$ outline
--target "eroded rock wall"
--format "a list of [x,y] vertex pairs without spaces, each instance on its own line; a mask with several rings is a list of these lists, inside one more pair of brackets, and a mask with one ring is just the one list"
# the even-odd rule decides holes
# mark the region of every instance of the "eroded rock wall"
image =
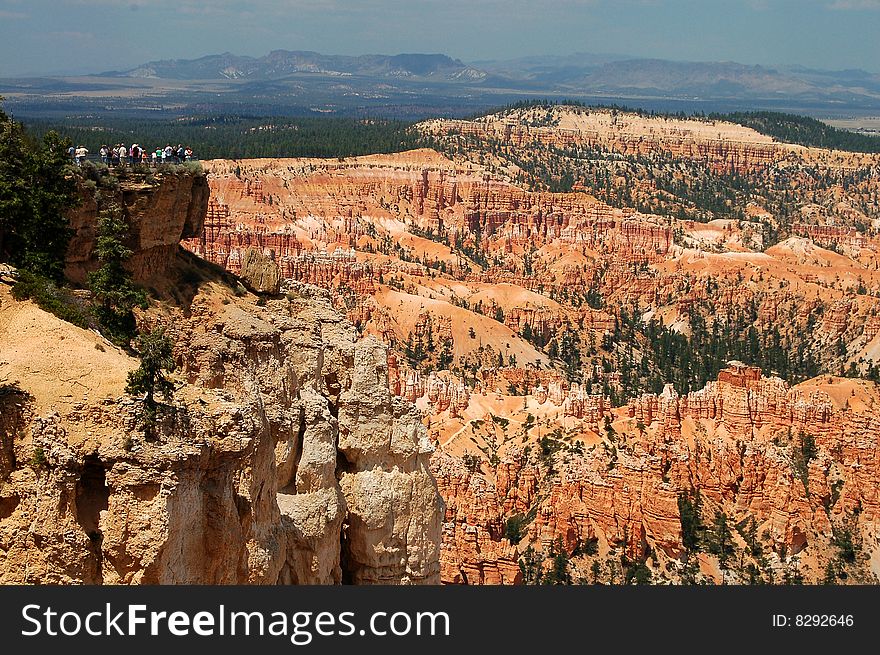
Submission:
[[[880,476],[878,437],[880,430],[872,405],[861,401],[876,391],[870,383],[830,379],[827,392],[812,382],[792,388],[777,378],[763,377],[759,369],[736,365],[725,370],[703,390],[679,397],[669,390],[659,395],[645,395],[613,415],[614,438],[583,449],[564,448],[548,457],[511,450],[498,463],[481,462],[479,468],[467,467],[461,458],[445,453],[437,453],[431,463],[446,505],[440,570],[445,583],[511,584],[519,578],[516,562],[527,544],[545,552],[559,540],[570,554],[585,543],[596,540],[602,549],[614,548],[635,559],[647,556],[680,559],[684,553],[678,497],[698,489],[708,517],[721,510],[735,522],[753,517],[766,544],[781,555],[801,554],[807,579],[821,579],[834,530],[858,517],[856,533],[864,535],[866,548],[872,547],[880,509],[876,484]],[[507,539],[506,520],[514,515],[525,519],[521,543],[513,544]],[[799,468],[797,453],[806,435],[815,440],[816,453]],[[842,386],[854,405],[841,407],[829,396]]]
[[80,184],[81,203],[67,214],[73,233],[66,259],[65,275],[72,281],[79,284],[85,283],[87,273],[97,268],[98,264],[94,251],[99,211],[114,209],[119,212],[129,227],[126,244],[134,253],[126,264],[137,282],[145,282],[151,277],[159,275],[171,265],[182,241],[202,234],[210,193],[205,175],[198,173],[158,173],[153,182],[147,183],[136,178],[120,182],[114,189],[97,189],[85,183]]
[[[198,233],[208,197],[204,177],[166,176],[157,186],[122,192],[136,250],[131,264],[136,278],[158,280],[177,290],[191,287],[182,304],[166,299],[138,317],[142,329],[163,325],[174,343],[175,391],[153,426],[145,430],[140,402],[123,394],[125,372],[138,363],[92,332],[72,326],[28,304],[17,302],[0,286],[0,344],[13,344],[16,356],[0,363],[3,385],[0,456],[0,583],[170,584],[439,584],[440,525],[443,506],[427,462],[433,449],[413,405],[390,394],[386,347],[373,338],[360,339],[354,327],[332,307],[324,291],[299,284],[267,301],[235,288],[209,265],[179,251],[178,239]],[[88,270],[97,210],[87,205],[73,213],[76,232],[68,263],[75,276]],[[39,366],[20,351],[24,344],[35,349],[62,338],[72,358],[89,362],[73,382],[64,367]],[[27,330],[24,340],[10,331]],[[21,322],[23,307],[31,318]]]

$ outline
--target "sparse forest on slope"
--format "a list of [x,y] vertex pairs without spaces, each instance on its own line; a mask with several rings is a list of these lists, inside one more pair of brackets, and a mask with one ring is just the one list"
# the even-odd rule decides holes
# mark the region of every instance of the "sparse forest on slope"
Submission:
[[783,142],[806,146],[855,152],[876,153],[880,152],[880,137],[867,135],[837,128],[814,118],[778,112],[736,112],[724,114],[710,114],[708,118],[738,123]]
[[[769,138],[760,143],[760,132],[747,130],[731,134],[730,123],[714,118],[626,111],[620,108],[599,108],[538,102],[524,103],[473,121],[447,121],[439,134],[429,121],[423,129],[427,142],[453,158],[470,158],[528,188],[557,192],[586,191],[614,207],[703,222],[721,218],[759,221],[758,236],[766,247],[790,235],[790,224],[795,221],[792,199],[797,196],[818,203],[823,189],[839,186],[850,195],[860,213],[871,213],[877,202],[871,191],[862,192],[873,171],[870,161],[859,167],[830,166],[829,155],[815,161],[809,158],[790,167],[774,166],[786,151],[774,148]],[[608,134],[598,137],[588,117],[606,116]],[[684,140],[662,136],[664,130],[674,130],[697,131]],[[661,136],[638,135],[643,123]],[[750,210],[759,207],[767,214],[763,219]],[[703,144],[686,145],[695,135]],[[752,138],[755,144],[739,143]],[[560,116],[569,117],[560,126]]]

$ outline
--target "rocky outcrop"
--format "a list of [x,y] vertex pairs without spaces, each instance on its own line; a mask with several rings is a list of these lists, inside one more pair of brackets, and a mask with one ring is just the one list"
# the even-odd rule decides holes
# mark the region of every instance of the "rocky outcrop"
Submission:
[[[137,363],[94,333],[74,327],[25,303],[16,303],[0,286],[0,343],[14,344],[0,365],[0,439],[0,583],[173,584],[438,584],[440,533],[443,505],[427,463],[433,450],[415,407],[389,392],[386,347],[372,338],[360,339],[354,327],[332,307],[325,292],[305,285],[288,285],[285,296],[262,300],[232,287],[213,267],[180,252],[172,241],[196,229],[200,221],[193,208],[203,206],[201,186],[184,176],[176,182],[167,177],[157,186],[126,197],[126,215],[132,222],[132,239],[146,250],[134,259],[136,272],[175,290],[200,280],[183,305],[170,300],[138,316],[142,328],[163,324],[174,342],[175,392],[148,431],[138,401],[123,395],[125,372]],[[71,265],[85,271],[91,263],[81,250],[94,230],[95,211],[80,209]],[[61,339],[75,367],[60,367],[24,352],[41,353]],[[146,208],[160,209],[188,183],[192,196],[146,225]],[[177,236],[158,234],[156,225],[173,226]],[[84,394],[80,402],[60,394],[68,389]]]
[[204,174],[178,172],[169,174],[157,173],[154,180],[148,183],[135,178],[120,182],[116,188],[101,188],[99,193],[84,183],[80,184],[81,202],[67,214],[73,233],[67,252],[65,274],[73,282],[84,284],[88,272],[97,268],[98,264],[94,251],[99,211],[118,211],[129,227],[126,244],[133,253],[126,265],[138,283],[146,283],[151,276],[168,268],[179,249],[180,241],[198,236],[202,232],[210,191]]
[[[470,473],[458,458],[439,452],[430,462],[446,505],[441,553],[441,580],[447,584],[517,584],[523,579],[518,564],[519,554],[517,548],[504,537],[505,515],[505,490],[500,490],[485,476]],[[527,497],[521,504],[528,505],[530,489],[526,486],[523,490]]]
[[711,419],[724,426],[730,435],[750,439],[753,431],[769,425],[781,426],[802,423],[817,431],[826,429],[833,414],[833,405],[828,397],[818,393],[805,394],[789,386],[779,378],[762,378],[760,369],[733,362],[728,368],[720,371],[716,382],[710,382],[701,390],[680,397],[669,384],[661,395],[647,394],[628,402],[627,415],[646,424],[657,422],[661,427],[661,435],[666,428],[679,433],[682,419]]
[[[613,435],[588,448],[565,447],[549,457],[511,450],[496,464],[484,460],[479,469],[464,466],[460,459],[447,455],[433,457],[432,465],[447,508],[441,564],[443,582],[511,583],[515,578],[496,573],[510,568],[527,544],[544,551],[560,540],[569,553],[575,553],[584,543],[596,540],[604,552],[610,548],[637,560],[650,555],[659,562],[678,560],[684,555],[678,496],[699,490],[704,506],[704,520],[723,510],[733,523],[753,519],[767,551],[789,556],[799,554],[807,580],[822,579],[834,530],[846,525],[869,540],[880,518],[876,480],[880,479],[880,427],[866,398],[876,398],[876,389],[869,383],[828,380],[830,394],[841,386],[857,405],[840,407],[815,381],[792,389],[776,378],[763,377],[759,369],[733,364],[701,391],[679,397],[669,389],[659,396],[647,395],[631,403],[625,412],[616,411],[609,425]],[[523,523],[522,540],[515,548],[505,537],[505,522],[516,515]],[[805,435],[815,440],[816,451],[805,460],[798,457]]]
[[464,383],[448,372],[439,374],[432,372],[425,377],[417,370],[410,369],[406,371],[405,378],[401,380],[401,373],[395,357],[389,357],[389,366],[391,386],[395,393],[410,402],[415,402],[423,398],[427,401],[431,413],[435,414],[448,411],[450,417],[456,417],[468,407],[470,399],[470,391]]
[[800,223],[792,223],[791,230],[793,234],[807,237],[819,244],[830,245],[834,247],[841,247],[856,250],[867,247],[869,243],[868,237],[853,228],[846,226],[823,225]]
[[[634,559],[643,556],[648,545],[665,549],[673,556],[682,553],[676,489],[664,483],[658,467],[655,471],[637,458],[616,459],[613,470],[609,470],[610,459],[592,454],[559,457],[555,476],[549,479],[546,468],[523,457],[507,458],[496,466],[485,466],[486,472],[470,472],[460,465],[438,457],[431,461],[447,510],[440,564],[444,583],[511,584],[519,580],[518,556],[529,543],[544,551],[560,539],[569,553],[586,543],[597,539],[620,548]],[[511,516],[533,517],[525,529],[522,542],[515,548],[504,535],[506,521]]]
[[[437,580],[438,519],[439,499],[426,463],[432,450],[415,409],[388,392],[386,348],[371,338],[359,342],[353,327],[340,317],[316,290],[298,286],[302,299],[269,301],[265,308],[229,306],[218,315],[196,301],[188,318],[175,321],[182,372],[195,385],[249,394],[259,389],[262,406],[266,408],[267,449],[279,474],[263,491],[271,496],[275,488],[283,525],[289,526],[294,556],[302,563],[335,563],[318,582],[339,581],[338,575],[354,583],[433,582]],[[309,581],[295,561],[288,563],[293,581]]]
[[769,138],[747,129],[727,123],[713,121],[704,123],[664,118],[650,118],[598,109],[565,108],[558,111],[550,120],[551,124],[540,124],[542,119],[537,113],[528,117],[528,110],[512,115],[491,115],[474,121],[454,120],[435,120],[420,124],[422,131],[435,137],[474,139],[492,141],[503,147],[528,148],[534,144],[564,148],[577,147],[612,151],[624,156],[643,155],[662,152],[674,157],[702,162],[718,171],[746,172],[760,169],[784,159],[791,151],[791,146],[775,143]]
[[260,293],[277,294],[280,288],[281,282],[280,270],[274,260],[252,248],[248,248],[245,252],[242,261],[240,275],[243,283],[251,290]]
[[[342,163],[316,160],[255,160],[244,165],[220,160],[206,163],[213,196],[204,232],[185,243],[194,252],[237,273],[245,250],[252,247],[273,253],[285,277],[323,286],[349,283],[350,275],[312,273],[309,260],[303,260],[302,255],[321,256],[325,249],[357,246],[376,249],[374,220],[392,212],[409,216],[419,228],[437,233],[444,229],[466,237],[478,234],[496,247],[555,239],[621,255],[626,261],[652,261],[671,251],[673,230],[655,217],[616,210],[590,196],[579,194],[530,193],[506,182],[464,170],[457,170],[453,163],[432,154],[423,164],[415,164],[422,150],[374,164],[369,158]],[[376,277],[383,271],[376,269],[354,275]],[[363,267],[363,262],[345,262],[345,269]],[[266,195],[274,199],[266,204]]]

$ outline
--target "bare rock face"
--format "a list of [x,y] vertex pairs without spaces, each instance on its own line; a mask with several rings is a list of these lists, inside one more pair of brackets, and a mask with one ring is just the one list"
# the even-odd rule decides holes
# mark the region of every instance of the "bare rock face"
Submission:
[[[176,390],[150,437],[141,428],[138,402],[123,395],[125,373],[138,363],[94,333],[69,325],[27,303],[18,303],[0,286],[0,341],[4,350],[0,380],[0,583],[175,584],[439,584],[439,543],[443,505],[427,464],[433,448],[413,406],[391,394],[387,380],[387,348],[371,337],[361,341],[354,327],[333,308],[322,290],[297,284],[282,298],[266,301],[235,291],[207,265],[179,252],[176,239],[198,227],[197,207],[202,207],[200,183],[185,177],[175,182],[169,178],[126,205],[130,220],[143,219],[131,231],[144,250],[134,267],[178,290],[196,274],[202,279],[183,304],[151,309],[138,319],[143,325],[163,324],[174,341]],[[84,273],[90,264],[80,249],[95,231],[88,209],[81,210],[68,267]],[[41,354],[62,339],[72,365],[58,367]],[[167,223],[174,236],[164,237],[147,224],[147,207],[160,208],[168,204],[171,214],[149,217],[155,224]],[[184,210],[174,204],[182,193]]]
[[242,257],[240,277],[245,285],[254,292],[275,294],[279,291],[281,282],[280,269],[273,259],[252,248],[248,248]]
[[[510,451],[499,461],[466,468],[460,458],[439,451],[430,462],[446,505],[440,570],[444,583],[504,584],[517,583],[516,561],[527,545],[546,552],[552,542],[573,553],[594,540],[600,549],[615,548],[636,559],[648,553],[662,563],[681,559],[684,549],[678,496],[697,488],[705,505],[739,520],[754,520],[769,552],[799,556],[805,580],[822,580],[834,533],[844,524],[865,537],[866,549],[872,545],[878,518],[878,465],[876,404],[879,390],[873,383],[824,376],[793,387],[756,369],[733,362],[702,390],[678,397],[670,388],[660,395],[647,394],[608,416],[616,434],[613,448],[599,445],[582,450],[562,450],[548,457],[529,457],[520,451]],[[519,544],[510,544],[504,522],[512,516],[526,517]],[[798,468],[796,454],[806,434],[814,440],[815,454]]]
[[[443,527],[443,540],[441,554],[441,578],[445,584],[516,584],[522,581],[522,574],[518,566],[519,553],[515,545],[504,537],[505,507],[513,512],[522,506],[528,507],[533,497],[536,486],[534,477],[530,488],[523,477],[523,484],[505,488],[486,476],[468,470],[459,459],[441,451],[436,454],[431,463],[446,505]],[[514,496],[506,497],[505,491],[512,491]]]
[[[178,323],[182,369],[194,383],[260,393],[270,434],[276,435],[273,449],[279,509],[298,547],[312,553],[312,562],[336,561],[336,568],[323,574],[337,579],[295,579],[299,582],[339,581],[338,576],[356,583],[438,582],[440,500],[427,466],[432,447],[413,407],[390,394],[387,379],[387,349],[373,338],[358,342],[355,329],[323,299],[321,291],[298,285],[301,299],[270,301],[265,308],[228,305],[217,315],[208,304],[193,303],[192,318]],[[290,564],[291,575],[302,569]]]
[[751,171],[784,158],[793,147],[775,143],[771,139],[752,130],[731,123],[715,122],[700,124],[693,121],[660,120],[602,110],[575,110],[559,110],[554,125],[535,126],[525,125],[500,115],[491,115],[475,121],[437,119],[419,125],[422,130],[434,136],[453,134],[477,138],[490,138],[506,145],[525,147],[534,142],[564,147],[579,145],[595,148],[603,148],[625,155],[645,154],[658,151],[667,152],[672,156],[704,162],[716,170],[734,169],[740,172]]
[[[139,435],[135,402],[117,397],[32,420],[21,414],[15,429],[4,429],[0,530],[0,580],[9,583],[237,584],[438,583],[441,502],[427,465],[432,448],[413,408],[387,390],[385,347],[372,338],[358,342],[355,330],[326,303],[307,297],[257,306],[254,299],[215,311],[212,300],[197,295],[188,319],[176,314],[172,325],[181,371],[188,381],[175,395],[175,410],[164,418],[155,441]],[[44,453],[45,461],[36,464],[32,452]]]
[[115,190],[101,189],[102,202],[99,208],[94,189],[81,187],[81,203],[67,214],[74,233],[67,252],[65,275],[74,282],[83,284],[89,271],[98,267],[94,252],[99,209],[117,207],[130,227],[127,244],[134,253],[126,265],[139,283],[168,268],[179,248],[180,241],[198,236],[202,231],[210,193],[205,174],[176,174],[158,174],[154,182],[122,181]]

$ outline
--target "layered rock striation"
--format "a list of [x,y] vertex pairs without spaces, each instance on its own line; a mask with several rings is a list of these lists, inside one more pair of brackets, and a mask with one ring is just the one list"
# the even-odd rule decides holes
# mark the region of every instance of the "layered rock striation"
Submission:
[[[870,547],[880,516],[876,480],[880,479],[879,430],[872,403],[877,401],[877,391],[870,383],[820,379],[792,388],[777,378],[762,377],[760,369],[734,364],[703,390],[680,397],[670,390],[634,400],[607,425],[614,436],[591,447],[565,447],[548,458],[512,449],[496,465],[484,461],[479,469],[465,466],[461,459],[448,454],[434,456],[431,462],[446,504],[441,570],[444,583],[513,583],[518,579],[514,564],[527,544],[544,551],[559,541],[573,554],[586,543],[596,541],[604,553],[613,548],[631,558],[680,559],[684,554],[679,498],[698,490],[709,515],[721,510],[734,522],[753,520],[766,545],[782,557],[799,556],[808,579],[821,579],[831,539],[846,524]],[[505,527],[509,517],[518,517],[527,526],[518,545],[510,542]],[[806,437],[814,440],[816,452],[805,460],[798,455]],[[853,399],[851,404],[834,399],[843,394]]]
[[[127,245],[133,253],[126,264],[137,282],[146,282],[153,275],[160,274],[170,266],[179,250],[181,241],[196,237],[202,233],[211,191],[203,174],[178,172],[173,174],[157,174],[155,183],[147,183],[134,179],[121,182],[116,188],[100,190],[100,210],[116,211],[129,227]],[[79,205],[71,209],[67,214],[73,233],[67,252],[65,272],[66,277],[77,284],[85,284],[87,273],[99,267],[95,253],[99,208],[99,200],[96,191],[81,183],[81,199]]]

